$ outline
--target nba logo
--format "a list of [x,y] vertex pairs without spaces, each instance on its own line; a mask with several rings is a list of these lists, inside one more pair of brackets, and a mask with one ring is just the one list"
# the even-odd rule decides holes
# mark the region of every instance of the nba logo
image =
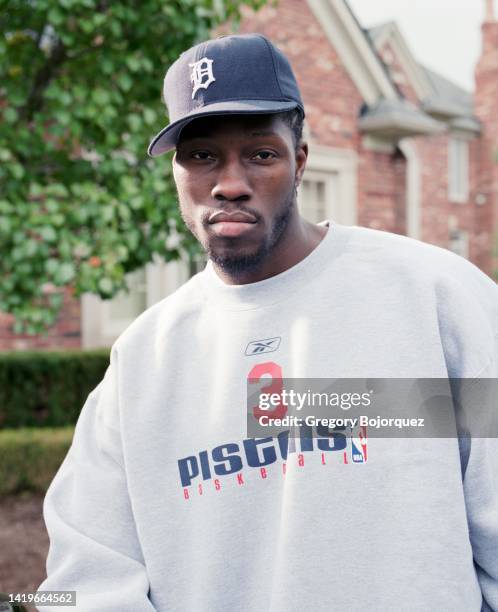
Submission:
[[353,463],[365,463],[367,460],[367,445],[366,426],[357,426],[351,428],[351,459]]

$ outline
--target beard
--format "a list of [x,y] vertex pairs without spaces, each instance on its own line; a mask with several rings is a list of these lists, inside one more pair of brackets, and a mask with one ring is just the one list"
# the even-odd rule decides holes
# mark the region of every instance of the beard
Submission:
[[[296,204],[296,192],[294,189],[284,201],[272,220],[272,227],[270,232],[254,251],[246,253],[237,251],[237,238],[225,238],[226,248],[221,253],[208,243],[204,245],[198,236],[193,218],[185,214],[182,206],[180,206],[181,215],[187,227],[202,245],[207,255],[212,262],[227,274],[234,278],[258,271],[269,258],[283,236],[291,218]],[[244,210],[244,206],[240,206],[240,210]],[[252,210],[246,212],[256,213]]]

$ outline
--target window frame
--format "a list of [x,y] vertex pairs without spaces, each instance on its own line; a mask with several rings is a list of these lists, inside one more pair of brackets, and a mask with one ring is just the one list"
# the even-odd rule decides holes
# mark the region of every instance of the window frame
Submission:
[[451,134],[448,140],[448,197],[451,202],[463,204],[468,202],[469,198],[470,180],[470,150],[468,138],[455,134]]
[[[470,236],[469,231],[457,227],[450,230],[448,240],[448,250],[466,259],[469,259],[470,241]],[[463,247],[456,249],[454,245],[457,243]]]

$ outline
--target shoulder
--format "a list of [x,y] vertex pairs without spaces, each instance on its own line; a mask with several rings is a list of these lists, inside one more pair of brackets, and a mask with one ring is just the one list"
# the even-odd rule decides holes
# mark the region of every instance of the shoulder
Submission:
[[498,287],[495,281],[468,260],[446,249],[408,237],[388,232],[356,226],[341,226],[349,235],[347,242],[346,252],[350,257],[351,263],[356,262],[361,269],[361,273],[378,275],[387,282],[392,281],[433,296],[442,309],[467,306],[478,308],[486,317],[498,333]]
[[420,269],[420,265],[430,266],[432,270],[435,263],[441,270],[468,261],[448,250],[410,237],[376,229],[357,226],[340,226],[349,234],[348,247],[356,252],[367,253],[374,257],[373,261],[394,267],[398,266],[411,267],[417,261],[419,265],[413,269]]
[[452,377],[474,377],[481,374],[487,366],[494,367],[498,348],[498,287],[495,281],[466,259],[446,249],[396,234],[365,228],[351,227],[345,230],[349,235],[345,252],[345,271],[349,268],[356,270],[356,281],[375,286],[377,292],[382,292],[384,287],[391,289],[395,285],[399,301],[396,307],[401,309],[407,301],[417,305],[418,316],[432,318],[440,336],[448,371]]
[[405,236],[384,231],[356,226],[346,228],[349,233],[348,248],[352,254],[359,255],[371,262],[372,266],[381,268],[386,272],[402,272],[410,277],[422,277],[433,284],[445,279],[466,285],[480,287],[484,290],[495,292],[497,288],[496,282],[489,277],[471,262],[447,249]]

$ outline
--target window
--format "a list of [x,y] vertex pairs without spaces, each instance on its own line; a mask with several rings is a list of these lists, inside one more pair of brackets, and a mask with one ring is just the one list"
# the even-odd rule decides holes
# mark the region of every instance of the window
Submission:
[[304,179],[301,184],[299,194],[299,202],[301,206],[301,210],[303,215],[308,221],[316,223],[322,221],[326,218],[325,182],[321,180],[310,180]]
[[449,239],[449,249],[455,253],[463,257],[468,258],[469,254],[469,236],[467,231],[456,229],[450,230]]
[[338,216],[337,205],[337,174],[312,171],[306,171],[305,175],[298,190],[298,205],[301,213],[304,218],[313,223],[317,223]]
[[461,138],[454,137],[450,137],[449,141],[448,158],[448,173],[449,199],[454,202],[458,202],[462,203],[468,201],[469,193],[469,145],[468,141]]
[[145,268],[141,268],[127,275],[127,284],[130,292],[123,290],[118,293],[113,299],[104,301],[104,311],[105,329],[120,332],[140,314],[147,308],[147,297],[146,274]]
[[127,284],[130,292],[123,290],[110,300],[104,300],[91,293],[85,293],[82,297],[82,343],[85,348],[111,346],[118,336],[146,309],[166,297],[188,280],[188,265],[185,259],[166,262],[159,256],[155,254],[152,262],[147,263],[144,267],[127,275]]

